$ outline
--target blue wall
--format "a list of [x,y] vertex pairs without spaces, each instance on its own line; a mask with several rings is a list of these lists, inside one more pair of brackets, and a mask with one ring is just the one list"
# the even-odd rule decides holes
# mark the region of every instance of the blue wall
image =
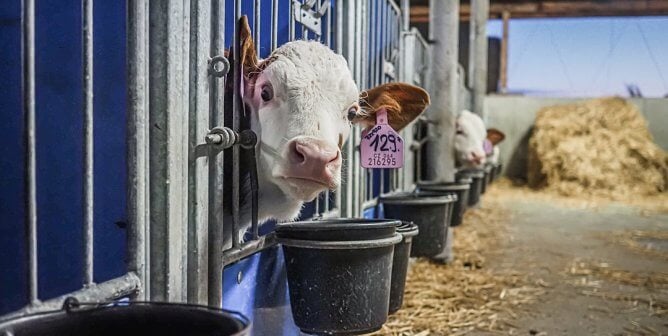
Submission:
[[[39,290],[40,299],[48,299],[80,288],[82,272],[82,212],[81,207],[82,175],[81,12],[80,3],[75,1],[41,0],[36,3],[36,91],[37,171]],[[94,9],[94,73],[95,191],[95,282],[101,282],[125,274],[125,231],[116,224],[125,221],[126,162],[125,155],[126,82],[125,1],[96,1]],[[0,3],[0,82],[0,149],[0,270],[0,315],[26,305],[24,228],[23,151],[22,137],[20,0],[5,0]],[[263,300],[259,305],[277,305],[285,308],[287,303],[281,278],[280,251],[275,249],[262,256],[256,256],[231,267],[226,273],[226,306],[253,309],[255,292],[265,293],[263,284],[274,283],[269,287],[278,288],[273,303]],[[288,41],[289,0],[281,0],[279,8],[279,45]],[[266,5],[262,20],[261,56],[267,56],[270,48],[270,14]],[[233,1],[226,1],[226,46],[232,41],[233,21]],[[259,266],[268,270],[266,279],[250,276],[241,284],[236,284],[237,273],[253,274]],[[244,1],[243,13],[252,13],[252,1]],[[302,29],[297,29],[298,38]]]

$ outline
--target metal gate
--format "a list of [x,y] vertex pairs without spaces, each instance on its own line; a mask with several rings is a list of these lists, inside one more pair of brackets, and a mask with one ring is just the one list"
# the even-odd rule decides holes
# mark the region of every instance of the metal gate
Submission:
[[[93,0],[82,0],[83,149],[83,258],[85,262],[81,290],[41,303],[38,296],[36,173],[35,91],[35,0],[23,0],[22,14],[24,139],[25,143],[26,214],[27,278],[30,305],[1,319],[43,310],[59,309],[65,297],[74,296],[85,302],[105,302],[125,297],[144,300],[191,302],[221,306],[223,267],[275,244],[272,234],[260,235],[254,225],[252,239],[222,251],[223,225],[231,225],[235,238],[239,230],[239,166],[234,163],[230,184],[224,178],[224,151],[207,144],[206,137],[212,128],[222,126],[239,132],[239,115],[233,116],[231,124],[224,124],[224,84],[227,76],[237,76],[226,72],[225,48],[238,45],[235,24],[243,14],[249,16],[259,54],[265,56],[286,41],[303,38],[319,40],[345,56],[358,86],[362,89],[397,80],[424,86],[429,47],[415,30],[408,31],[407,0],[400,7],[392,0],[351,1],[287,0],[260,1],[188,0],[127,0],[127,211],[128,271],[123,276],[97,284],[93,282],[94,225],[93,220],[93,138]],[[378,216],[377,199],[382,194],[411,189],[419,178],[419,138],[406,153],[406,169],[366,170],[359,166],[360,129],[355,127],[343,150],[346,162],[344,183],[338,191],[323,193],[305,209],[304,218]],[[223,195],[227,191],[233,195],[233,223],[224,223],[220,217]],[[411,126],[402,133],[406,140],[417,138]],[[232,163],[239,162],[239,149],[232,147]],[[238,48],[234,48],[233,60],[238,58]],[[233,105],[241,104],[236,96]]]

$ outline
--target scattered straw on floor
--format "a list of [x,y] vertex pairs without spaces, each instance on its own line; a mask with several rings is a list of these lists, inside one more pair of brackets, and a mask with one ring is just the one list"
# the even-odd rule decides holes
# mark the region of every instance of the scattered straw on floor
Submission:
[[[668,273],[664,272],[644,271],[646,272],[635,272],[614,268],[606,262],[595,262],[579,260],[574,260],[565,273],[577,278],[571,284],[584,288],[580,293],[584,295],[599,297],[605,300],[612,300],[629,302],[636,306],[639,304],[645,305],[648,309],[651,315],[661,316],[668,315]],[[627,291],[620,291],[610,290],[616,286],[604,286],[603,281],[609,283],[613,283],[647,289],[649,291],[644,294],[632,294]]]
[[538,112],[529,146],[529,186],[534,187],[545,187],[566,196],[580,195],[590,195],[619,200],[633,199],[639,196],[654,195],[664,192],[668,185],[668,154],[654,143],[645,121],[635,105],[621,98],[602,98],[579,103],[546,107]]
[[621,200],[613,200],[605,196],[586,194],[574,195],[566,196],[550,189],[544,189],[536,190],[510,180],[506,178],[500,178],[490,189],[486,195],[492,195],[498,199],[511,200],[525,200],[538,201],[561,205],[565,207],[585,209],[594,209],[612,205],[620,205],[632,207],[647,215],[655,213],[668,213],[668,192],[664,192],[656,195],[638,195],[632,198]]
[[503,232],[504,222],[509,217],[500,206],[490,206],[479,209],[469,210],[466,215],[464,224],[455,230],[455,260],[447,265],[432,263],[426,260],[419,260],[412,264],[407,281],[403,308],[389,319],[383,328],[373,335],[460,335],[475,330],[502,331],[514,327],[510,320],[520,314],[524,305],[533,302],[536,297],[544,293],[540,283],[532,283],[525,276],[515,273],[507,273],[495,272],[486,266],[487,259],[499,245]]
[[621,245],[637,253],[659,258],[668,261],[668,250],[662,250],[650,241],[663,241],[668,242],[668,231],[654,231],[630,230],[629,231],[615,232],[607,234],[603,237],[610,241]]

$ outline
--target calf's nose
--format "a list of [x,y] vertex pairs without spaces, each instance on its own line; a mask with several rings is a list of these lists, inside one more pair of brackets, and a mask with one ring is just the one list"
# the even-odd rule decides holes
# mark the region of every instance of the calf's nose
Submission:
[[334,185],[333,176],[333,171],[339,168],[341,164],[341,157],[338,147],[326,143],[316,139],[300,139],[291,141],[288,145],[288,160],[289,164],[286,174],[290,177],[312,180],[330,186]]

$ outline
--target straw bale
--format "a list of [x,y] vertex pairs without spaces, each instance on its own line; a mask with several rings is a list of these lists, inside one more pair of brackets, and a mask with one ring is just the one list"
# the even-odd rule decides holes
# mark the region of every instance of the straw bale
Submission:
[[638,196],[655,195],[664,192],[668,185],[668,154],[654,143],[644,118],[633,104],[621,98],[596,99],[578,103],[547,107],[540,110],[537,115],[534,130],[529,143],[529,153],[528,180],[530,186],[536,188],[547,188],[566,196],[586,195],[599,196],[617,200],[630,199]]

